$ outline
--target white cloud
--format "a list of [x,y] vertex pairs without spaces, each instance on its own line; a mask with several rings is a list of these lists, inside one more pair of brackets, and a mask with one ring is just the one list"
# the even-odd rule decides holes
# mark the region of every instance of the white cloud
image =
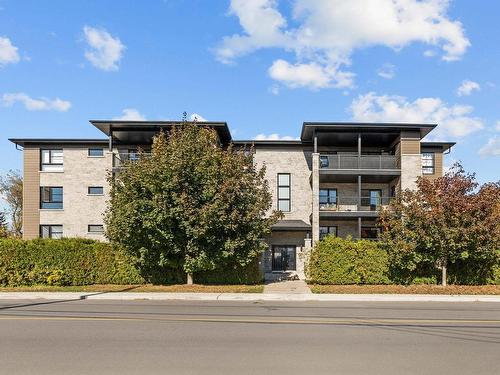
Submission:
[[476,82],[469,80],[464,80],[458,88],[457,91],[457,95],[460,96],[466,96],[470,95],[473,91],[477,90],[478,92],[480,89],[480,85]]
[[130,121],[145,121],[146,119],[137,109],[131,108],[126,108],[122,110],[122,115],[117,117],[114,117],[113,120]]
[[500,131],[500,120],[496,122],[495,130],[498,131]]
[[4,37],[0,37],[0,67],[10,63],[16,63],[20,61],[20,58],[18,52],[18,48],[14,46],[8,38]]
[[17,102],[22,103],[27,110],[32,111],[48,111],[52,110],[61,112],[65,112],[69,110],[71,106],[71,102],[59,98],[51,99],[42,97],[37,99],[32,98],[24,93],[5,93],[2,97],[2,102],[4,105],[9,107],[14,105]]
[[313,62],[306,64],[296,63],[298,64],[291,64],[284,60],[280,59],[274,62],[268,71],[271,78],[281,82],[288,87],[295,88],[307,87],[313,89],[318,89],[332,87],[340,88],[353,87],[353,80],[354,74],[349,72],[342,72],[338,71],[333,67],[325,67]]
[[270,87],[269,87],[268,91],[274,95],[279,95],[280,91],[280,86],[275,84]]
[[[464,33],[461,23],[450,19],[447,14],[449,0],[349,0],[294,0],[292,4],[292,25],[298,26],[289,26],[288,20],[279,12],[277,0],[231,0],[229,13],[238,17],[243,33],[224,37],[215,51],[217,59],[224,63],[232,63],[236,58],[263,48],[277,48],[294,53],[296,61],[290,62],[279,59],[273,63],[269,71],[271,77],[290,87],[309,87],[315,89],[327,87],[352,87],[353,73],[344,70],[350,63],[351,54],[356,50],[373,46],[384,46],[397,50],[416,42],[423,43],[442,50],[442,59],[448,61],[459,60],[470,44]],[[290,77],[294,72],[301,76],[297,79]]]
[[487,143],[479,150],[479,154],[481,157],[492,156],[500,156],[500,137],[496,136],[494,137],[489,139]]
[[379,95],[371,92],[367,94],[358,96],[351,104],[350,108],[353,119],[357,121],[376,122],[425,123],[434,123],[439,125],[431,134],[429,138],[438,139],[443,139],[447,137],[462,137],[479,130],[485,127],[479,118],[471,116],[474,107],[461,105],[448,105],[439,98],[419,98],[413,101],[401,96]]
[[286,136],[280,136],[279,134],[275,133],[267,135],[265,134],[259,134],[253,139],[258,140],[296,140],[300,139],[298,137]]
[[113,71],[118,70],[118,65],[122,57],[125,47],[118,37],[114,37],[105,30],[86,26],[83,28],[85,39],[89,48],[85,53],[86,59],[91,62],[92,65],[100,69],[107,71]]
[[196,113],[192,113],[189,118],[191,122],[192,121],[201,122],[206,122],[207,120],[202,116]]
[[384,64],[382,67],[377,70],[377,74],[381,77],[385,79],[390,79],[394,78],[395,74],[395,66],[392,64]]
[[423,55],[426,57],[434,57],[436,55],[436,51],[432,50],[428,50],[424,51]]

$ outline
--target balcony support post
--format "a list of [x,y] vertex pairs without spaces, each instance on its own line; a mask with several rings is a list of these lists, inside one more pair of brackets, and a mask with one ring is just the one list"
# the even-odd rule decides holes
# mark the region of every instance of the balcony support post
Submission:
[[358,175],[358,189],[357,210],[360,211],[361,209],[361,187],[362,179],[361,175]]
[[362,221],[361,217],[358,217],[358,239],[361,239],[361,235]]
[[358,139],[358,168],[361,168],[361,133],[358,133],[357,137]]
[[112,130],[110,130],[108,142],[109,152],[112,152],[113,148],[113,135]]

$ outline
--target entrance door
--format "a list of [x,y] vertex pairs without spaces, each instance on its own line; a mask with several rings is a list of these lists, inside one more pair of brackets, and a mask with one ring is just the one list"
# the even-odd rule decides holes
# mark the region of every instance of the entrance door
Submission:
[[272,271],[285,271],[296,270],[296,247],[289,245],[274,245],[272,251]]

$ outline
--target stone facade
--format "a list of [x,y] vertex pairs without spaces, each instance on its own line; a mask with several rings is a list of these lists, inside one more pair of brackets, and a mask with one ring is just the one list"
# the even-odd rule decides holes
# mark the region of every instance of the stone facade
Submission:
[[[63,237],[85,237],[104,241],[104,234],[88,233],[88,224],[103,225],[103,217],[109,197],[109,186],[106,179],[112,165],[112,154],[106,150],[104,146],[83,145],[79,146],[63,146],[63,172],[52,172],[40,171],[40,186],[53,187],[63,187],[63,210],[47,209],[39,209],[40,225],[63,225]],[[104,148],[104,157],[88,157],[88,147],[97,148]],[[103,186],[105,195],[88,195],[88,186]]]

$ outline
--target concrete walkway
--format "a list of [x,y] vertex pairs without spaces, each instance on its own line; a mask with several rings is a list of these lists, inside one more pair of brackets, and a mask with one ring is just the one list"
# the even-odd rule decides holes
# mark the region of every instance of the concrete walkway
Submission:
[[500,295],[441,295],[419,294],[315,294],[308,292],[295,292],[288,293],[283,291],[279,292],[249,293],[175,293],[153,292],[97,292],[93,293],[81,292],[0,292],[0,300],[34,300],[38,299],[64,301],[89,300],[173,300],[200,301],[317,301],[356,302],[493,302],[500,303]]
[[265,285],[263,293],[268,294],[313,294],[305,281],[301,280],[289,280],[283,281],[271,282]]

